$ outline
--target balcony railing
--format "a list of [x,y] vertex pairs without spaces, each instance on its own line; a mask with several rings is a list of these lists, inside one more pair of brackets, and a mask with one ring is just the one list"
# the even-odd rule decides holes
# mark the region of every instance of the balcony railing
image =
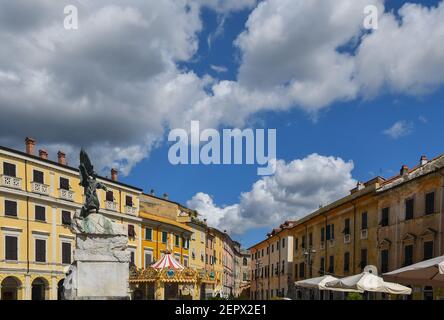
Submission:
[[49,193],[49,186],[41,183],[35,182],[31,182],[31,190],[32,192],[44,195],[48,195]]
[[66,200],[70,201],[74,201],[74,192],[70,190],[64,189],[59,189],[60,193],[60,198]]
[[125,213],[127,214],[136,215],[137,213],[137,208],[132,206],[125,206]]
[[367,239],[368,235],[368,229],[362,229],[360,234],[360,238],[363,239]]
[[17,189],[21,189],[22,187],[22,179],[17,177],[13,177],[5,175],[1,175],[1,177],[0,181],[1,185],[7,187]]
[[117,211],[117,203],[112,201],[105,201],[105,208],[108,209],[106,210]]

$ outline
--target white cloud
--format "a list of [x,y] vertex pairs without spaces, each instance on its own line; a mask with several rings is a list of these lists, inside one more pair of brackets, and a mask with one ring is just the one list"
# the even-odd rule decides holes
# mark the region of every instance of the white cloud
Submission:
[[391,126],[391,127],[383,131],[383,133],[393,139],[397,139],[405,136],[411,133],[413,129],[413,123],[405,121],[406,120],[401,120],[396,122]]
[[273,227],[288,219],[295,219],[300,218],[310,213],[320,205],[324,205],[345,195],[356,185],[356,181],[352,177],[351,172],[354,166],[352,161],[345,161],[340,158],[323,156],[316,154],[311,154],[305,158],[291,161],[289,164],[282,160],[277,161],[277,170],[274,176],[265,177],[255,182],[250,191],[241,193],[239,203],[221,207],[217,207],[210,195],[200,192],[187,202],[188,206],[197,210],[206,218],[209,224],[233,234],[240,234],[249,229],[260,227]]
[[222,73],[227,72],[227,68],[223,66],[212,65],[210,66],[212,70],[216,71],[218,73]]

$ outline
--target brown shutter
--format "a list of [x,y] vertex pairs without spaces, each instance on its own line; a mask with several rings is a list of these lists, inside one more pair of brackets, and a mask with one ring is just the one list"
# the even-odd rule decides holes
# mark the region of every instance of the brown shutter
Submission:
[[39,262],[46,262],[46,242],[45,240],[37,239],[35,240],[36,254],[36,261]]
[[5,256],[6,260],[18,260],[18,256],[17,237],[7,236],[6,235],[5,240],[6,251]]

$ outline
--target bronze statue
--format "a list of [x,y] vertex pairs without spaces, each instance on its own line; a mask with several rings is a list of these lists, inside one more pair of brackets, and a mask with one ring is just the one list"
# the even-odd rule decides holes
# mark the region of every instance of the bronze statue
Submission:
[[79,167],[80,175],[80,185],[84,187],[85,201],[81,210],[80,217],[86,218],[90,213],[94,212],[98,213],[100,206],[99,200],[97,194],[97,189],[101,189],[107,191],[106,186],[96,180],[97,175],[94,171],[93,166],[86,152],[82,148],[80,152],[80,163]]

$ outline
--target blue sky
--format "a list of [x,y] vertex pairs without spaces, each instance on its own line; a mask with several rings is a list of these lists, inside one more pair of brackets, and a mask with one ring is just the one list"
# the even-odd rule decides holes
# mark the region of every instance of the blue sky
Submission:
[[[343,103],[336,103],[321,111],[316,120],[305,112],[297,109],[283,112],[265,112],[254,115],[254,120],[260,120],[259,128],[277,128],[277,154],[280,159],[290,160],[300,158],[312,153],[337,156],[347,160],[352,159],[355,165],[353,175],[357,180],[366,181],[377,175],[388,177],[395,175],[404,163],[410,166],[416,165],[421,155],[436,156],[444,152],[444,145],[438,138],[444,113],[442,106],[444,90],[440,89],[432,94],[422,97],[414,97],[386,93],[382,96],[368,101],[354,101]],[[169,164],[167,157],[168,145],[164,145],[152,152],[150,158],[142,161],[125,180],[148,189],[154,188],[159,195],[166,191],[172,199],[185,204],[196,192],[203,191],[212,195],[216,203],[221,206],[238,202],[240,193],[249,190],[252,184],[258,179],[255,166],[242,165],[222,166],[205,166],[201,165],[175,166]],[[219,76],[224,79],[235,79],[239,64],[237,51],[232,43],[243,29],[250,10],[229,14],[225,21],[223,34],[214,39],[210,49],[207,44],[208,36],[214,33],[221,18],[217,13],[208,9],[202,12],[204,27],[199,36],[199,48],[196,61],[184,65],[199,74],[210,73],[218,77],[218,73],[211,70],[211,65],[224,66],[228,70]],[[412,125],[411,133],[397,139],[390,138],[382,132],[401,119]],[[233,236],[247,246],[261,240],[271,228],[265,227],[248,231],[244,234]],[[405,1],[388,1],[387,7],[397,10]],[[428,5],[437,3],[439,1],[415,1]]]
[[[136,1],[100,0],[92,2],[60,0],[53,6],[42,0],[35,0],[32,5],[0,0],[3,9],[0,13],[0,144],[22,149],[24,135],[37,138],[38,147],[45,147],[53,160],[58,150],[65,150],[71,164],[76,164],[79,147],[85,146],[103,175],[112,167],[119,168],[120,180],[158,194],[168,193],[170,199],[197,209],[210,224],[228,232],[247,247],[264,238],[266,233],[286,219],[297,219],[344,195],[360,181],[366,181],[377,175],[389,177],[397,173],[402,165],[416,166],[421,155],[434,157],[444,152],[444,147],[440,137],[443,114],[444,82],[444,6],[442,1],[360,0],[229,0],[222,1],[190,0]],[[171,165],[168,160],[168,132],[174,128],[189,128],[191,120],[200,120],[203,128],[273,128],[277,130],[277,170],[275,176],[259,177],[256,165]],[[63,5],[73,4],[79,7],[79,30],[63,29]],[[378,8],[378,30],[363,31],[363,8],[370,3]]]

